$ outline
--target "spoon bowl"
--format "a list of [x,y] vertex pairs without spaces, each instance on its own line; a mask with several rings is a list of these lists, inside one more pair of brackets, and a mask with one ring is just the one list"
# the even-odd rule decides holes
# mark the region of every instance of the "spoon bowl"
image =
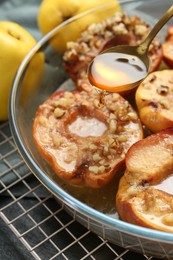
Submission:
[[99,54],[95,58],[91,63],[88,69],[88,77],[91,84],[98,89],[110,92],[117,92],[121,93],[129,91],[137,87],[144,79],[148,74],[150,67],[151,63],[149,57],[142,52],[140,46],[135,46],[119,45],[121,46],[116,46],[108,49]]

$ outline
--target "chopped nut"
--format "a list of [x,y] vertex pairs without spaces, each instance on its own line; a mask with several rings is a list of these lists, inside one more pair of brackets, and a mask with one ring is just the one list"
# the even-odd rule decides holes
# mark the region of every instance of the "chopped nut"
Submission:
[[67,151],[64,157],[64,161],[67,163],[69,163],[75,160],[76,159],[76,155],[78,151],[77,147],[75,146],[77,145],[72,143],[68,145],[70,146],[67,147]]
[[117,145],[115,140],[111,138],[109,140],[109,147],[112,148],[116,148]]
[[103,159],[99,161],[100,166],[101,165],[105,165],[105,159]]
[[99,169],[99,167],[97,166],[89,166],[89,171],[94,172],[96,175],[98,173]]
[[104,173],[105,171],[105,166],[101,165],[103,166],[99,166],[99,172]]
[[142,35],[143,36],[144,34],[145,36],[148,30],[149,29],[145,26],[147,25],[135,25],[135,34],[138,35]]
[[99,154],[100,153],[94,153],[93,156],[93,160],[95,161],[99,161],[101,158]]
[[[116,12],[114,16],[114,21],[117,22],[117,23],[122,21],[123,17],[122,13],[118,12]],[[108,17],[108,19],[109,19],[109,18]]]
[[80,55],[79,58],[80,61],[85,61],[86,58],[85,55]]
[[123,110],[120,110],[118,114],[118,116],[119,120],[124,121],[128,121],[129,119],[128,115],[126,114],[128,113]]
[[126,142],[127,141],[127,137],[123,135],[119,135],[121,136],[117,136],[119,137],[117,138],[119,142]]
[[136,120],[137,122],[138,117],[136,113],[132,112],[129,112],[128,115],[130,119],[131,120],[135,122]]
[[67,49],[75,49],[78,44],[76,42],[70,41],[68,42],[67,43]]
[[113,32],[116,34],[127,34],[128,32],[128,31],[125,26],[124,23],[120,23],[112,27]]
[[100,39],[96,41],[95,44],[96,48],[100,48],[100,47],[102,43],[101,39]]
[[105,39],[106,38],[107,38],[112,36],[112,32],[107,30],[104,32]]
[[120,96],[116,93],[113,93],[112,95],[112,99],[113,101],[117,101],[119,97]]
[[39,122],[43,127],[47,127],[48,125],[48,119],[44,116],[40,116],[39,118]]
[[81,104],[81,105],[89,107],[90,103],[88,101],[84,100]]
[[65,113],[65,111],[64,110],[57,107],[56,109],[55,107],[54,113],[57,118],[58,118],[62,117]]
[[112,120],[112,119],[116,119],[116,115],[114,113],[110,113],[109,119]]
[[97,99],[94,100],[94,105],[98,108],[102,107],[104,105]]
[[89,149],[94,150],[98,149],[96,148],[98,147],[94,144],[89,144]]
[[117,121],[112,119],[111,121],[110,119],[109,128],[110,126],[110,131],[111,133],[115,133],[115,132],[117,128]]
[[65,98],[73,98],[73,94],[70,92],[66,91],[64,95]]
[[109,148],[107,144],[105,144],[103,148],[103,154],[106,155],[109,153]]
[[61,136],[54,135],[52,136],[53,144],[57,147],[59,147],[63,142],[63,138],[59,137]]
[[112,155],[108,155],[107,158],[110,160],[112,160]]
[[73,100],[71,98],[67,98],[64,97],[60,98],[58,101],[57,99],[54,103],[53,102],[54,106],[58,107],[59,106],[63,108],[67,108],[68,107],[72,104]]

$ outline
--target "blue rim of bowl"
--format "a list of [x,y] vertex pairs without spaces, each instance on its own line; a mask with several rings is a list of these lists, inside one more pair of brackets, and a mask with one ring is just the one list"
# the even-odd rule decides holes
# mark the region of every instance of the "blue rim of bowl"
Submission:
[[[67,205],[73,209],[86,216],[96,221],[107,228],[114,229],[118,231],[123,232],[132,236],[136,236],[144,239],[151,240],[155,242],[165,242],[169,244],[173,244],[173,234],[167,232],[159,231],[131,224],[118,219],[111,217],[88,206],[72,196],[65,191],[61,188],[45,174],[39,167],[25,147],[20,136],[19,131],[16,125],[15,120],[16,116],[15,112],[17,93],[20,80],[22,75],[31,59],[35,53],[39,51],[42,46],[47,43],[49,39],[55,35],[59,29],[79,18],[90,13],[107,6],[115,5],[115,2],[111,2],[92,9],[88,11],[82,13],[67,20],[56,27],[40,39],[35,45],[29,52],[23,60],[19,67],[14,79],[11,90],[9,100],[9,122],[12,134],[17,147],[22,157],[29,168],[45,187],[56,197],[61,200]],[[122,4],[134,3],[136,0],[120,0],[119,2],[122,6]],[[145,0],[145,2],[150,2],[150,0]],[[141,0],[137,3],[144,1]]]

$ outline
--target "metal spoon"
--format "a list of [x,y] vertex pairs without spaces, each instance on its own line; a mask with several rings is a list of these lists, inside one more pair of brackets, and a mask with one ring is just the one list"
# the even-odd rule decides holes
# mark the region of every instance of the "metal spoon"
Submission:
[[148,74],[150,67],[150,60],[148,56],[148,50],[151,43],[153,39],[165,24],[173,15],[173,4],[166,12],[162,17],[156,24],[150,32],[146,39],[138,46],[124,46],[126,45],[116,46],[105,50],[94,58],[92,62],[89,64],[88,71],[88,78],[91,84],[98,89],[107,91],[112,92],[122,92],[130,90],[137,87],[144,79]]

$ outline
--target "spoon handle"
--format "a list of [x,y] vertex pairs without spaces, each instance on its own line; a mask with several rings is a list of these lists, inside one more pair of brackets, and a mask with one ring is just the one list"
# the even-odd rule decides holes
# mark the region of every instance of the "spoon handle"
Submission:
[[173,15],[173,4],[165,13],[162,17],[155,25],[148,35],[146,39],[139,45],[138,50],[140,54],[144,54],[148,49],[150,44],[154,38],[160,30],[165,24]]

